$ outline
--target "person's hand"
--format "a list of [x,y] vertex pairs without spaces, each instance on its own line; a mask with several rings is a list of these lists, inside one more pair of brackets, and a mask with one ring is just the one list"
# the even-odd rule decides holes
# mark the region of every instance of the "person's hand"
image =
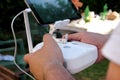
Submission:
[[83,5],[83,3],[78,0],[72,0],[72,2],[75,6],[77,9],[82,7]]
[[42,48],[35,52],[30,54],[26,54],[24,57],[25,63],[26,61],[29,65],[31,73],[33,73],[33,74],[37,80],[43,80],[44,76],[44,75],[49,67],[54,65],[55,64],[59,65],[63,65],[63,56],[61,51],[55,40],[54,40],[50,34],[45,34],[43,38],[43,40],[44,44]]
[[96,63],[97,63],[104,59],[103,54],[102,56],[101,50],[103,46],[108,39],[109,36],[107,35],[103,35],[95,33],[87,32],[79,32],[81,33],[76,33],[68,35],[68,40],[74,40],[79,41],[90,44],[95,45],[98,49],[98,57],[96,61]]

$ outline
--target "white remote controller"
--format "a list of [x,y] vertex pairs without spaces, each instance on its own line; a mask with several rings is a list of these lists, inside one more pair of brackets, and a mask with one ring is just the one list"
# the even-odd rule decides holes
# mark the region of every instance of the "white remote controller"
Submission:
[[[97,58],[98,54],[96,46],[80,42],[76,41],[70,41],[72,42],[68,42],[64,43],[58,42],[58,44],[60,47],[62,51],[64,59],[66,66],[66,67],[71,74],[74,74],[79,72],[89,67],[93,64],[94,64]],[[43,42],[38,44],[33,48],[33,52],[41,48],[43,44]]]

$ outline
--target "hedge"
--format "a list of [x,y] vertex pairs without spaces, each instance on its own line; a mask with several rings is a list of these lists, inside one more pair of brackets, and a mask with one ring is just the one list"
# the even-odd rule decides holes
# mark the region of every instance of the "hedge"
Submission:
[[[1,10],[0,15],[0,33],[1,31],[10,32],[10,26],[12,19],[17,13],[26,8],[26,3],[25,5],[24,0],[1,0],[0,3],[0,12]],[[120,4],[120,0],[81,0],[84,4],[84,6],[80,9],[83,10],[84,10],[87,5],[89,5],[90,10],[92,10],[96,12],[94,13],[98,13],[102,11],[103,10],[103,6],[106,2],[108,4],[108,8],[114,10],[118,11],[118,12],[120,11],[119,6]],[[19,16],[21,17],[17,18],[15,26],[16,26],[16,31],[18,31],[24,29],[23,24],[24,26],[23,21],[23,16]]]

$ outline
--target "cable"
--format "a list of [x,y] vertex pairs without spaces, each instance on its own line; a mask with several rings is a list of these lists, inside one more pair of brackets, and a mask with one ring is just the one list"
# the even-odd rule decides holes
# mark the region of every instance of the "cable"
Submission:
[[24,11],[19,12],[13,19],[11,23],[11,27],[13,36],[15,43],[14,58],[14,63],[19,70],[20,70],[31,78],[31,79],[36,80],[33,76],[29,74],[20,67],[16,62],[16,57],[17,49],[17,45],[16,36],[14,31],[13,24],[16,18],[24,12],[26,10],[22,10]]

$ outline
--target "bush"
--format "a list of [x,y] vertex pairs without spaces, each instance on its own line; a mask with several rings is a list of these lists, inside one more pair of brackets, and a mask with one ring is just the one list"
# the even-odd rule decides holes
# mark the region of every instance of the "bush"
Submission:
[[[1,18],[0,16],[0,23],[1,31],[4,31],[9,33],[11,32],[10,25],[12,20],[15,15],[26,8],[26,3],[25,5],[24,0],[4,0],[0,2],[0,12],[1,10],[0,14]],[[82,1],[84,4],[82,8],[81,7],[82,12],[88,4],[91,11],[92,10],[96,12],[94,13],[100,13],[103,9],[104,4],[106,3],[108,4],[108,8],[114,10],[118,11],[118,12],[120,11],[119,7],[120,3],[120,0],[79,0]],[[14,31],[18,31],[24,29],[24,25],[23,16],[19,16],[21,17],[17,18],[16,23],[15,21],[16,25],[15,23],[16,30]]]
[[82,1],[84,5],[83,5],[82,9],[84,10],[87,5],[88,5],[91,11],[95,11],[95,13],[99,13],[103,11],[103,7],[105,4],[106,2],[108,5],[108,9],[110,9],[114,10],[118,12],[120,12],[120,7],[119,9],[120,1],[120,0],[79,0]]
[[[0,2],[0,12],[1,10],[0,14],[1,18],[0,16],[0,26],[2,30],[3,31],[7,32],[11,32],[11,27],[10,29],[11,25],[10,27],[11,23],[11,22],[14,16],[19,12],[24,9],[25,9],[25,7],[24,0],[17,0],[19,1],[15,0],[4,0]],[[21,20],[23,19],[19,18],[16,20],[17,26],[16,24],[17,28],[17,29],[21,29],[22,26],[23,28],[23,24],[21,24]]]

